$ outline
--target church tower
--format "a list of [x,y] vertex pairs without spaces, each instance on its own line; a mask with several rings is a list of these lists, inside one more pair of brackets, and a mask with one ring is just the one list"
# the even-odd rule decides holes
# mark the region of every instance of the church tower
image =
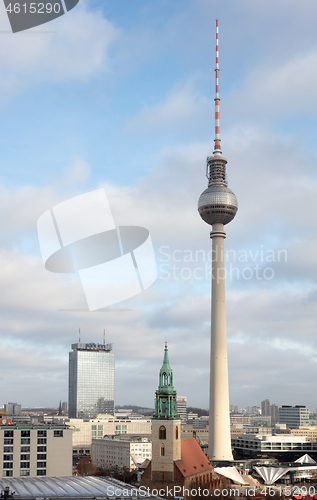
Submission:
[[181,459],[181,422],[180,417],[177,413],[177,403],[176,392],[173,386],[173,373],[169,363],[167,342],[165,345],[163,364],[159,376],[159,385],[156,394],[155,412],[152,422],[152,448],[151,477],[152,481],[174,481],[174,462]]

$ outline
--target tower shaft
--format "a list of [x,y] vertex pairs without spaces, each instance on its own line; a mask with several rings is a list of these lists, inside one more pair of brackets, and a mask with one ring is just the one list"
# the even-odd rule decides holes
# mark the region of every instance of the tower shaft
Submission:
[[224,250],[224,241],[226,234],[222,223],[215,223],[212,227],[212,232],[209,234],[212,239],[212,288],[211,311],[211,347],[210,370],[210,397],[209,420],[209,460],[232,461],[230,426],[229,409],[228,368],[227,351],[226,318],[225,291],[225,273]]

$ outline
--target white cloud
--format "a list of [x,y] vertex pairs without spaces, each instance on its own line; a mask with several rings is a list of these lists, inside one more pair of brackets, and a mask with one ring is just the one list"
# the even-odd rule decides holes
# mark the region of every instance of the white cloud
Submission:
[[[98,74],[111,71],[111,60],[108,53],[109,49],[119,36],[119,30],[113,27],[107,19],[103,18],[101,12],[92,12],[87,9],[86,2],[81,1],[73,10],[48,24],[24,32],[13,34],[6,33],[1,35],[0,65],[0,93],[3,105],[7,102],[8,98],[30,85],[38,85],[43,82],[48,83],[86,80]],[[9,29],[3,2],[0,7],[1,28]],[[34,33],[38,30],[42,33]]]
[[153,105],[145,105],[143,109],[135,116],[129,119],[126,125],[125,130],[129,132],[145,133],[157,130],[164,130],[174,128],[177,123],[178,130],[185,124],[200,120],[206,117],[209,109],[212,109],[212,104],[205,99],[195,88],[194,82],[192,80],[181,87],[178,86],[170,91],[166,98]]

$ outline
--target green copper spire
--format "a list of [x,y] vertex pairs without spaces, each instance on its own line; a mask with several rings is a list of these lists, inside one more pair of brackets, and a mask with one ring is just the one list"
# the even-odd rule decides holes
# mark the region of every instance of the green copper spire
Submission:
[[173,373],[169,363],[168,350],[167,343],[165,343],[164,355],[163,364],[159,376],[159,384],[158,389],[156,392],[156,408],[155,414],[152,418],[159,419],[180,419],[180,415],[177,415],[176,394],[177,394],[173,386]]

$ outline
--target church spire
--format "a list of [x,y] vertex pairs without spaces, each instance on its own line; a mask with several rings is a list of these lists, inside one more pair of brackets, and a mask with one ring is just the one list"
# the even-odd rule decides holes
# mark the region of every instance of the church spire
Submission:
[[167,342],[165,342],[164,356],[162,368],[161,367],[159,378],[159,389],[166,389],[170,386],[174,391],[173,384],[173,373],[169,363],[168,350]]
[[181,418],[177,414],[176,396],[176,392],[173,385],[173,372],[171,368],[169,362],[167,341],[165,344],[163,364],[159,374],[159,384],[158,389],[156,392],[156,405],[154,419],[177,419]]

